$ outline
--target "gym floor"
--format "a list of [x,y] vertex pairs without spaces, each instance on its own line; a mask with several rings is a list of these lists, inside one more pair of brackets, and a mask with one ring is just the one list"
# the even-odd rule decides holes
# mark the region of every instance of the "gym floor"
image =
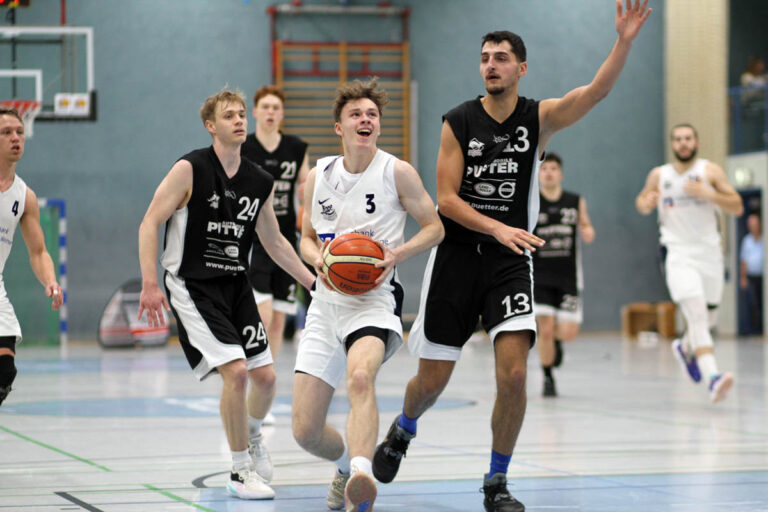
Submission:
[[[326,510],[325,496],[334,466],[305,453],[293,440],[290,427],[291,377],[296,343],[287,342],[277,364],[278,394],[274,408],[277,423],[264,429],[275,466],[275,501],[248,502],[227,496],[224,487],[229,468],[229,453],[218,414],[219,378],[196,382],[177,344],[151,349],[104,350],[91,344],[72,344],[64,358],[58,349],[19,344],[17,363],[19,373],[14,389],[0,409],[0,511],[154,511],[165,510],[319,512]],[[644,344],[619,340],[615,335],[586,334],[565,347],[565,362],[556,375],[559,397],[541,398],[542,377],[535,352],[529,359],[527,415],[509,471],[510,491],[530,510],[728,512],[768,511],[768,350],[762,338],[721,339],[715,350],[721,370],[733,371],[737,381],[726,401],[712,405],[703,384],[693,385],[677,366],[666,341]],[[419,431],[394,483],[380,486],[375,511],[482,511],[481,477],[488,470],[490,437],[489,420],[494,398],[493,357],[488,340],[470,341],[440,402],[419,421]],[[381,437],[400,410],[405,383],[415,373],[416,363],[405,347],[382,368],[377,383]],[[347,408],[343,387],[332,405],[330,421],[343,430]]]

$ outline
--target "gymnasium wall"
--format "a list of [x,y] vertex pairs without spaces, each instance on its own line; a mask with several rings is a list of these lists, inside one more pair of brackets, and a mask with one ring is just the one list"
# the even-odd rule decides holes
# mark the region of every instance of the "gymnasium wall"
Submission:
[[[197,113],[203,99],[226,84],[241,88],[248,95],[270,79],[269,25],[264,0],[219,0],[211,3],[179,0],[115,2],[80,0],[67,2],[67,22],[76,26],[94,26],[99,117],[96,123],[38,123],[18,172],[39,195],[67,199],[69,227],[69,302],[71,338],[94,339],[99,314],[111,293],[122,281],[139,276],[137,229],[155,188],[176,159],[188,151],[211,143]],[[585,329],[618,329],[620,305],[637,300],[662,300],[666,294],[656,263],[656,217],[640,217],[632,204],[650,168],[663,162],[663,3],[653,2],[654,12],[635,44],[623,74],[609,97],[581,122],[551,139],[550,148],[564,156],[565,186],[584,195],[598,236],[594,244],[584,247],[585,301]],[[481,35],[491,30],[508,29],[518,32],[527,43],[529,68],[520,88],[521,95],[542,98],[564,95],[571,88],[589,83],[615,41],[614,4],[603,0],[580,0],[576,9],[570,0],[465,1],[461,0],[402,0],[391,3],[411,6],[412,77],[418,82],[418,161],[414,162],[434,199],[434,173],[442,114],[459,103],[484,92],[478,70]],[[310,20],[298,23],[290,37],[364,38],[379,25]],[[18,25],[50,25],[59,23],[59,1],[33,0],[32,7],[18,11]],[[402,265],[401,277],[406,287],[406,312],[415,313],[425,256]],[[399,38],[398,23],[382,19],[384,37]],[[353,5],[377,3],[352,0]]]

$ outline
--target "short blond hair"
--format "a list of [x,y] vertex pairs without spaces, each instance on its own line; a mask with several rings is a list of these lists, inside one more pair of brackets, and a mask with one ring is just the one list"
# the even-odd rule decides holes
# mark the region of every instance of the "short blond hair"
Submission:
[[207,98],[200,109],[200,115],[204,125],[206,121],[215,121],[216,110],[219,103],[240,103],[245,110],[246,104],[245,96],[239,89],[231,90],[226,87],[217,93]]
[[343,84],[336,89],[336,95],[334,103],[334,118],[335,122],[339,122],[341,118],[341,111],[346,104],[352,101],[365,98],[370,99],[376,106],[381,117],[383,108],[389,101],[386,91],[380,88],[377,77],[373,77],[371,80],[364,82],[357,80]]

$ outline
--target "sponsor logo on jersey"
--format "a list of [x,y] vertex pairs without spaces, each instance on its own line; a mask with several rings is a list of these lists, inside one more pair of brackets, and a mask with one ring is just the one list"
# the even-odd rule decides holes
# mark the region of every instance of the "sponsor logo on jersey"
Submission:
[[235,245],[229,245],[224,248],[224,253],[231,258],[235,259],[238,258],[239,254],[239,247]]
[[499,143],[511,140],[509,134],[504,134],[503,136],[499,136],[495,135],[493,137],[494,143]]
[[226,197],[230,199],[237,199],[237,196],[235,192],[231,190],[225,190],[225,197]]
[[325,200],[318,200],[318,203],[321,207],[321,214],[324,218],[328,220],[332,220],[336,219],[337,215],[334,208],[332,204],[324,204],[330,200],[330,198],[326,198]]
[[675,205],[674,199],[671,197],[667,197],[663,199],[663,206],[669,208],[673,208]]
[[548,223],[548,213],[544,212],[540,212],[538,218],[538,224],[544,224]]
[[276,191],[281,192],[289,192],[291,189],[291,182],[282,180],[275,180],[274,185]]
[[514,174],[518,173],[518,163],[511,158],[505,158],[503,159],[497,159],[489,164],[477,165],[472,165],[467,167],[466,175],[468,176],[473,175],[479,177],[484,174],[494,175],[501,174]]
[[219,204],[220,196],[217,195],[215,191],[214,191],[211,197],[207,199],[208,203],[211,208],[218,209]]
[[243,225],[230,221],[219,222],[209,221],[207,225],[207,233],[214,233],[226,236],[233,235],[238,239],[243,236],[245,229]]
[[212,243],[208,243],[208,251],[206,252],[210,252],[217,255],[225,255],[224,251],[217,245]]
[[475,138],[474,138],[469,141],[467,155],[473,157],[478,157],[482,156],[482,154],[485,144],[481,142]]
[[497,188],[492,184],[483,182],[479,182],[474,185],[474,190],[482,196],[487,197],[493,195]]
[[265,166],[269,166],[276,167],[279,165],[279,161],[275,159],[266,159],[264,162]]

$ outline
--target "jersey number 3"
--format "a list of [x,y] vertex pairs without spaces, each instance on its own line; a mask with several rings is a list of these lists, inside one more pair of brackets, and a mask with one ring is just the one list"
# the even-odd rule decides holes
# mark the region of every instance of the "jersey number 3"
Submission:
[[375,212],[376,208],[376,206],[374,202],[374,194],[366,194],[366,213],[367,213],[371,214]]

